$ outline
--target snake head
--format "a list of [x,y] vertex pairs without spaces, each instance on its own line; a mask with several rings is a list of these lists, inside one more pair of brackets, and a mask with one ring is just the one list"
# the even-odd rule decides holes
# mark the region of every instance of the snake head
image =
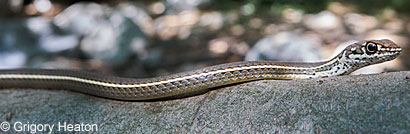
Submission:
[[358,68],[369,65],[383,62],[395,59],[400,53],[402,49],[396,44],[392,41],[387,39],[383,39],[381,40],[370,40],[358,42],[351,45],[347,47],[343,53],[343,62],[347,63],[348,64],[354,68]]

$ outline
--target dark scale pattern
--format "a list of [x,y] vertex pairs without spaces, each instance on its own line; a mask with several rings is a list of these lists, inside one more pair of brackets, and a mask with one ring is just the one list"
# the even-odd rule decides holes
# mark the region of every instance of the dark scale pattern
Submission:
[[242,80],[244,80],[248,74],[248,70],[243,70],[241,71],[240,72],[239,79]]

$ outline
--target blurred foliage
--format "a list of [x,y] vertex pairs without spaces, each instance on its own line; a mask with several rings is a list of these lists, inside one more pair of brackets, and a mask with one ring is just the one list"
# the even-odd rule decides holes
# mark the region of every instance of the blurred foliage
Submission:
[[[120,52],[112,48],[112,53],[118,54],[108,61],[115,61],[117,65],[110,65],[116,70],[122,70],[126,67],[137,66],[142,63],[145,70],[155,70],[159,74],[163,74],[160,68],[170,67],[183,65],[180,70],[186,70],[194,67],[190,63],[215,64],[236,61],[243,59],[247,50],[264,37],[284,31],[291,31],[296,30],[305,32],[320,38],[322,42],[317,44],[334,45],[348,39],[365,38],[371,35],[389,34],[395,35],[410,28],[407,17],[410,5],[410,0],[294,0],[150,0],[131,1],[127,0],[0,0],[0,17],[5,25],[0,26],[0,36],[7,37],[2,40],[7,43],[0,44],[0,51],[8,51],[12,49],[25,51],[34,50],[29,47],[18,48],[22,46],[34,46],[32,41],[38,43],[38,47],[49,42],[54,43],[64,39],[74,42],[75,48],[58,53],[64,56],[85,60],[84,63],[78,63],[79,66],[99,57],[96,53],[103,50],[109,50],[102,47],[94,51],[95,46],[104,44],[111,47],[122,46]],[[52,8],[43,12],[37,9],[46,9],[47,5],[35,4],[36,1],[47,1]],[[29,53],[28,57],[42,55],[47,58],[54,58],[45,54]],[[105,63],[92,62],[98,67],[104,67]],[[13,27],[14,22],[22,23],[27,20],[27,24],[20,24]],[[30,33],[30,29],[34,29],[38,33]],[[56,22],[70,22],[65,24],[56,24]],[[98,43],[102,39],[110,40]],[[322,25],[319,28],[311,25]],[[219,53],[213,50],[224,50]],[[77,30],[81,32],[76,33],[70,33]],[[2,44],[18,44],[16,46]],[[23,42],[24,38],[31,41]],[[22,36],[22,33],[29,33]],[[31,20],[41,20],[36,22]],[[57,15],[61,15],[58,19]]]
[[224,1],[211,1],[202,5],[202,9],[206,9],[219,10],[225,11],[234,10],[243,5],[247,4],[251,4],[255,5],[256,13],[261,12],[266,12],[271,10],[280,11],[286,8],[290,7],[308,12],[318,12],[326,8],[327,3],[330,1],[326,0],[312,0],[308,1],[304,0],[294,0],[292,1],[286,0],[237,0],[228,0]]
[[[386,9],[392,9],[403,14],[409,14],[410,0],[308,0],[266,0],[225,0],[221,1],[215,0],[208,0],[210,1],[205,1],[198,7],[202,10],[214,10],[225,11],[238,10],[243,6],[247,4],[251,4],[254,6],[255,10],[254,14],[258,14],[260,13],[264,14],[273,12],[278,13],[282,11],[287,8],[297,9],[306,13],[316,13],[327,9],[329,4],[333,2],[339,2],[348,5],[352,5],[357,10],[356,12],[368,14],[373,15],[377,14]],[[80,2],[89,2],[104,3],[110,5],[115,5],[124,2],[124,0],[62,0],[53,0],[53,3],[58,3],[62,5],[67,7],[75,3]],[[9,0],[1,0],[0,3],[3,8],[0,8],[0,17],[25,16],[20,12],[14,12],[10,10],[8,6],[9,4]],[[142,0],[137,3],[142,3],[148,5],[155,2],[162,1],[160,0]],[[23,4],[25,5],[29,4],[34,0],[24,0]]]
[[211,1],[202,5],[202,8],[208,9],[225,10],[230,10],[237,9],[241,6],[245,4],[251,4],[255,5],[256,13],[261,12],[266,12],[270,10],[281,11],[285,9],[290,7],[292,8],[301,10],[307,13],[316,13],[322,11],[327,8],[328,4],[332,2],[340,2],[340,3],[353,5],[357,8],[358,12],[369,14],[376,14],[383,10],[387,8],[396,10],[396,11],[404,13],[410,13],[409,7],[410,7],[410,0],[308,0],[310,1],[304,0],[291,0],[293,1],[285,0],[226,0],[224,1]]
[[408,14],[410,11],[408,8],[409,6],[410,8],[410,1],[408,0],[347,0],[343,1],[339,1],[341,2],[345,2],[353,4],[358,6],[357,9],[360,12],[370,14],[376,14],[383,10],[387,8],[392,9],[393,9],[399,12]]

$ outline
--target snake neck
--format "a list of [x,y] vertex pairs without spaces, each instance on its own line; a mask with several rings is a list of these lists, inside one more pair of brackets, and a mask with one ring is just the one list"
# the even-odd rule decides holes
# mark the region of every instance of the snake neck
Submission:
[[331,59],[327,61],[323,62],[317,66],[316,67],[312,67],[313,72],[315,72],[315,77],[326,77],[342,75],[350,74],[352,72],[356,70],[361,67],[359,67],[354,65],[346,56],[346,52],[345,51],[343,52]]

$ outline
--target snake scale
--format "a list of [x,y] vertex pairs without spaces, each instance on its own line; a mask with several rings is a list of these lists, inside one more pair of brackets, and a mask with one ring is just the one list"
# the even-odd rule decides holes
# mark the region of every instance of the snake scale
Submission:
[[381,40],[372,40],[362,41],[349,45],[339,54],[333,58],[327,61],[311,63],[284,62],[264,61],[249,61],[229,63],[207,67],[200,69],[166,76],[162,76],[151,78],[139,79],[118,77],[109,75],[105,75],[97,72],[93,72],[77,70],[43,69],[22,69],[0,70],[0,88],[4,89],[17,88],[15,89],[30,88],[66,89],[106,98],[122,100],[147,100],[158,99],[202,91],[215,87],[249,81],[264,79],[284,79],[288,80],[295,79],[318,78],[348,74],[362,67],[395,59],[400,53],[402,49],[393,42],[387,39]]

